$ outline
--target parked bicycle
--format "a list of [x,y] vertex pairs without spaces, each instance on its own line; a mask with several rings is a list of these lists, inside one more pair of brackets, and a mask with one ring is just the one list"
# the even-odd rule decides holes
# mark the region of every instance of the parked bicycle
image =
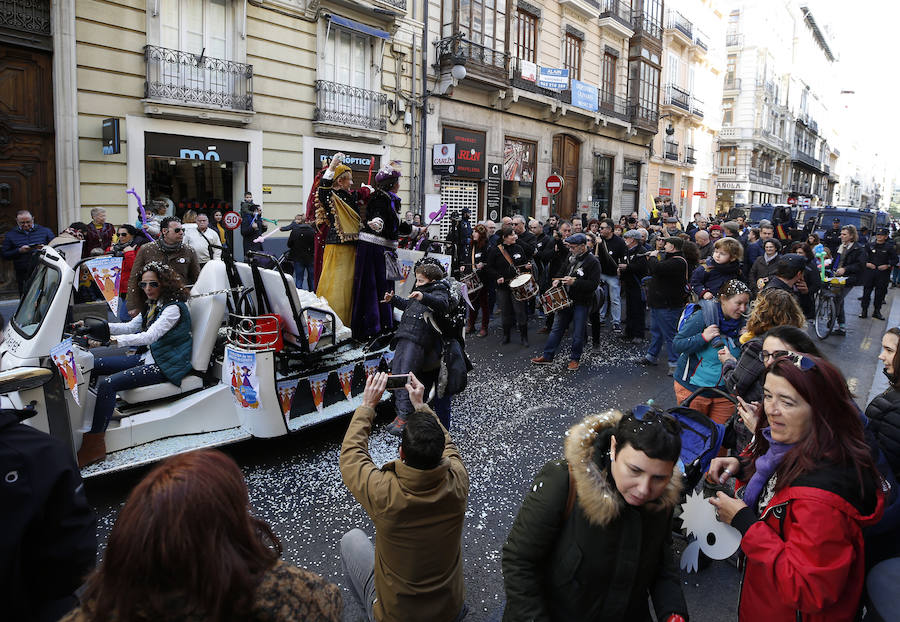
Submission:
[[820,340],[826,339],[833,331],[837,318],[838,306],[843,295],[843,290],[846,285],[847,277],[837,277],[833,276],[825,279],[823,286],[816,295],[815,318],[815,333]]

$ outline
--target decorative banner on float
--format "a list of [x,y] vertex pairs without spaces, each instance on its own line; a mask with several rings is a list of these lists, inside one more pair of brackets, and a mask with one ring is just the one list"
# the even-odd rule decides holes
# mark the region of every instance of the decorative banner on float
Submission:
[[330,318],[326,313],[312,309],[306,309],[306,332],[310,350],[315,350],[322,337],[327,334],[327,329]]
[[105,300],[114,314],[118,314],[118,305],[120,301],[119,294],[119,290],[123,258],[121,257],[101,257],[86,262],[86,267],[89,271],[91,276],[103,295]]
[[381,358],[376,359],[369,359],[364,361],[364,368],[367,379],[376,373],[381,362]]
[[74,357],[72,338],[69,338],[50,349],[50,357],[56,365],[66,388],[71,392],[76,404],[80,406],[77,382],[77,369]]
[[312,375],[308,378],[314,403],[317,410],[321,412],[323,410],[324,394],[330,372],[320,374]]
[[242,408],[259,409],[259,383],[256,372],[257,366],[256,353],[239,351],[228,346],[225,351],[224,368],[229,376],[231,392],[236,403]]
[[295,378],[294,380],[283,380],[276,383],[276,389],[278,398],[282,413],[285,417],[287,419],[290,412],[293,398],[296,391],[297,381]]
[[353,375],[355,368],[355,364],[348,364],[338,369],[337,372],[341,387],[346,399],[350,400],[351,396]]
[[681,568],[690,572],[698,570],[698,561],[700,551],[712,559],[721,560],[728,558],[739,548],[742,537],[740,531],[731,526],[721,522],[716,517],[716,509],[700,494],[690,493],[682,505],[682,513],[680,517],[684,527],[689,535],[693,535],[696,539],[688,544],[683,553],[680,562]]

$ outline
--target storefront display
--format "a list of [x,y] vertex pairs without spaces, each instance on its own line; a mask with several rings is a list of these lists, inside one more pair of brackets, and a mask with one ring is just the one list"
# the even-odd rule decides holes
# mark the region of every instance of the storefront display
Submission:
[[611,157],[597,155],[594,159],[593,181],[591,209],[588,214],[588,218],[599,218],[602,213],[611,216],[611,206],[613,167],[614,159]]
[[534,214],[534,199],[533,182],[535,173],[537,144],[533,142],[506,137],[504,145],[503,182],[503,216],[510,216],[520,214],[527,218]]

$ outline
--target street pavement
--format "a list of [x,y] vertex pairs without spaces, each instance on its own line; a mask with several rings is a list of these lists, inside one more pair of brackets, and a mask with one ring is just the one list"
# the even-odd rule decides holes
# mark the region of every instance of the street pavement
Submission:
[[[586,348],[580,371],[567,372],[569,338],[551,366],[532,367],[527,360],[539,354],[546,337],[534,334],[539,322],[531,321],[531,347],[499,344],[499,327],[493,326],[489,338],[468,340],[468,349],[475,367],[465,392],[454,399],[451,430],[471,477],[463,543],[469,621],[493,620],[503,600],[501,549],[531,479],[544,463],[561,456],[565,430],[590,413],[612,408],[627,409],[650,398],[661,407],[675,406],[672,378],[666,376],[666,365],[648,368],[637,364],[645,346],[625,344],[606,331],[599,349]],[[337,464],[341,441],[348,420],[343,418],[286,438],[250,441],[224,449],[239,462],[247,478],[254,513],[271,524],[283,543],[285,560],[312,570],[341,585],[345,599],[345,622],[364,621],[364,611],[354,602],[340,571],[339,542],[343,533],[356,526],[373,535],[372,523],[342,484]],[[890,322],[859,318],[858,287],[847,297],[848,335],[819,342],[824,354],[842,368],[860,405],[865,408],[874,381],[882,376],[876,360],[883,331],[900,320],[900,305],[891,304],[897,294],[889,290]],[[736,619],[740,575],[729,561],[715,561],[696,574],[683,574],[683,586],[693,621]],[[87,481],[88,497],[99,513],[99,537],[104,542],[129,491],[147,470],[141,469]],[[380,465],[396,457],[398,441],[383,430],[387,419],[377,420],[370,446],[373,459]]]

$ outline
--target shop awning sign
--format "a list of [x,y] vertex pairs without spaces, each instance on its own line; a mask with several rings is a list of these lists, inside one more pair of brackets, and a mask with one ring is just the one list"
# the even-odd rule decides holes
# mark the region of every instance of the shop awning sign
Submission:
[[458,177],[473,178],[483,180],[486,175],[486,133],[458,128],[452,128],[444,127],[442,135],[443,144],[455,143],[455,170],[452,174]]
[[212,138],[186,136],[178,134],[166,134],[145,132],[145,155],[171,158],[227,162],[248,162],[248,143],[244,142]]
[[659,195],[662,196],[671,196],[672,190],[671,192],[671,188],[659,188]]
[[572,80],[572,98],[571,96],[572,105],[584,109],[595,112],[598,111],[598,88],[577,80]]
[[432,171],[436,174],[453,174],[455,170],[456,160],[456,143],[440,143],[433,146],[433,152]]
[[569,87],[569,69],[541,67],[538,76],[538,86],[544,88],[552,90],[567,90]]

